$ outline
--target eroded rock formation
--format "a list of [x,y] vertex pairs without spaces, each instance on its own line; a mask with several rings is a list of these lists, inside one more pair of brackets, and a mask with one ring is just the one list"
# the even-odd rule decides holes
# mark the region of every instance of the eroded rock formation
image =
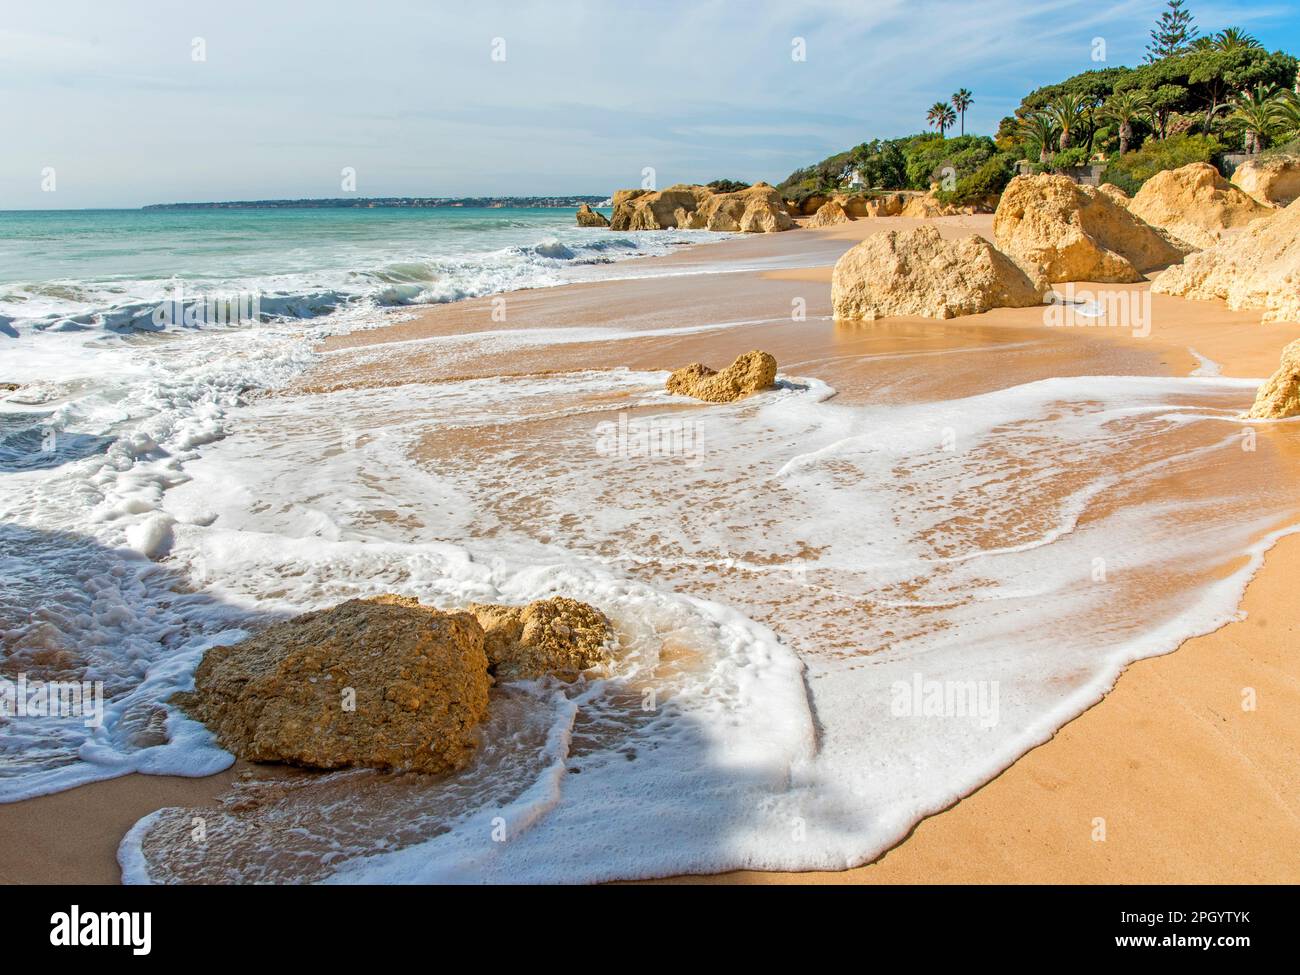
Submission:
[[773,388],[778,364],[771,354],[760,351],[751,351],[741,355],[729,366],[720,372],[700,363],[693,363],[672,372],[666,384],[667,391],[714,403],[732,402],[762,390]]
[[1187,245],[1139,218],[1106,194],[1093,187],[1077,185],[1067,177],[1047,174],[1015,177],[1004,191],[994,217],[995,244],[1033,277],[1041,276],[1049,283],[1068,281],[1135,282],[1142,280],[1144,272],[1175,263],[1191,250]]
[[943,319],[983,312],[998,307],[1023,307],[1041,303],[1045,289],[985,239],[974,235],[957,240],[945,240],[933,225],[872,235],[845,253],[835,265],[832,280],[832,299],[835,318],[869,320],[887,316],[912,315]]
[[1222,299],[1234,310],[1261,309],[1264,321],[1300,321],[1300,199],[1269,218],[1252,224],[1238,235],[1215,246],[1190,256],[1180,265],[1168,268],[1153,280],[1152,291],[1195,299]]
[[1253,405],[1245,417],[1253,419],[1282,419],[1300,415],[1300,338],[1283,348],[1279,368],[1259,390]]

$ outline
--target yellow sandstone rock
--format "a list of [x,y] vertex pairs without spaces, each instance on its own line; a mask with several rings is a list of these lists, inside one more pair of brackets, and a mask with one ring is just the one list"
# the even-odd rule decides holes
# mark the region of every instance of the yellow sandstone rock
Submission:
[[571,677],[608,659],[607,645],[612,635],[610,623],[603,613],[584,603],[565,597],[554,597],[519,606],[471,603],[467,609],[476,617],[484,632],[484,647],[491,671],[499,682],[537,678],[547,674]]
[[1226,229],[1244,227],[1257,220],[1270,216],[1274,211],[1258,202],[1223,178],[1215,167],[1199,161],[1173,170],[1165,170],[1148,179],[1128,205],[1129,211],[1153,226],[1162,228],[1184,241],[1202,248],[1219,244],[1219,233]]
[[671,373],[666,385],[667,391],[715,403],[731,402],[774,386],[777,368],[776,359],[765,351],[750,351],[740,356],[727,368],[718,372],[700,363],[692,363]]
[[279,623],[237,644],[210,649],[195,671],[195,692],[177,695],[172,701],[209,726],[223,747],[249,762],[279,762],[319,769],[362,767],[435,773],[458,770],[471,762],[477,742],[474,729],[486,717],[493,675],[499,681],[530,679],[553,673],[567,678],[605,659],[612,631],[607,617],[589,605],[560,596],[520,606],[472,605],[469,612],[442,612],[409,597],[387,594],[355,600]]
[[836,200],[831,200],[824,204],[805,225],[809,228],[816,228],[845,223],[852,219],[841,204]]
[[610,226],[615,230],[697,229],[752,233],[790,230],[794,224],[778,192],[768,184],[759,182],[748,188],[731,193],[716,193],[704,186],[679,184],[658,192],[620,191],[614,195],[614,211]]
[[1135,282],[1142,280],[1144,272],[1178,262],[1192,248],[1140,219],[1095,187],[1077,185],[1066,176],[1045,174],[1015,177],[1004,191],[994,217],[995,245],[1033,276],[1043,276],[1049,284],[1064,281]]
[[1259,390],[1254,404],[1245,417],[1253,419],[1282,419],[1300,415],[1300,339],[1296,339],[1283,349],[1279,368]]
[[1216,246],[1189,256],[1182,265],[1171,267],[1155,278],[1152,285],[1152,291],[1195,299],[1222,299],[1233,310],[1262,309],[1264,321],[1300,321],[1300,199],[1267,219],[1254,223],[1237,236]]
[[973,235],[954,241],[945,240],[933,225],[872,235],[845,253],[838,261],[832,275],[832,302],[836,319],[874,319],[887,316],[912,315],[943,319],[983,312],[998,307],[1023,307],[1041,303],[1045,289],[983,238]]
[[1300,159],[1292,157],[1278,157],[1264,160],[1248,160],[1236,169],[1232,178],[1233,183],[1259,203],[1274,207],[1286,207],[1300,197]]
[[610,222],[604,215],[592,209],[589,205],[584,203],[578,207],[576,218],[578,227],[608,227]]
[[223,747],[247,761],[285,763],[320,769],[360,767],[431,772],[453,771],[469,764],[475,749],[474,729],[487,714],[490,679],[481,626],[469,613],[444,613],[382,597],[374,600],[354,600],[274,625],[236,645],[211,648],[195,671],[195,691],[175,700],[191,715],[207,724]]

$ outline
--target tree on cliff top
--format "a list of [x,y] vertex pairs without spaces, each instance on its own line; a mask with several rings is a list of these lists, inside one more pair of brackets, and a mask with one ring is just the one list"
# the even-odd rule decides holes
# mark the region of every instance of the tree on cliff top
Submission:
[[1157,24],[1150,33],[1151,41],[1147,46],[1147,61],[1152,62],[1181,53],[1197,37],[1198,29],[1192,22],[1192,14],[1184,8],[1185,0],[1169,0],[1168,7],[1162,14]]

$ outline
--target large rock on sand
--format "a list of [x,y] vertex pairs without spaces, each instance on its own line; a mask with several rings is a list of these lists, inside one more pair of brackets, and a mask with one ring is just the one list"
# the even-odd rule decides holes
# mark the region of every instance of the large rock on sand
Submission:
[[983,238],[973,235],[954,241],[945,240],[934,226],[924,226],[909,230],[890,231],[869,237],[842,255],[834,269],[832,280],[833,309],[836,319],[874,319],[887,316],[912,315],[943,319],[983,312],[998,307],[1022,307],[1041,304],[1045,288]]
[[1300,338],[1287,345],[1283,350],[1279,368],[1259,390],[1255,402],[1245,417],[1253,419],[1282,419],[1300,415]]
[[1292,157],[1279,157],[1263,160],[1247,160],[1233,172],[1232,182],[1261,204],[1276,207],[1286,207],[1300,197],[1300,159]]
[[1267,219],[1254,223],[1234,238],[1189,257],[1182,265],[1170,267],[1153,280],[1152,291],[1195,299],[1222,299],[1233,310],[1262,309],[1264,321],[1300,321],[1300,199]]
[[578,227],[596,227],[601,228],[608,227],[610,223],[609,219],[602,214],[592,209],[589,205],[584,203],[578,207],[576,218]]
[[715,403],[731,402],[774,386],[777,368],[776,359],[767,352],[751,351],[740,356],[729,366],[720,372],[700,363],[693,363],[672,372],[666,384],[667,391]]
[[1066,176],[1044,174],[1015,177],[1004,191],[993,220],[996,246],[1032,275],[1040,275],[1050,283],[1066,281],[1141,282],[1143,273],[1179,261],[1192,248],[1150,225],[1094,187],[1077,185]]
[[810,219],[805,226],[809,228],[819,228],[849,222],[851,218],[841,203],[836,200],[831,200],[824,204]]
[[1153,226],[1162,228],[1185,242],[1203,247],[1217,245],[1219,231],[1243,227],[1254,221],[1272,214],[1272,208],[1264,206],[1223,178],[1215,167],[1207,163],[1197,162],[1172,170],[1165,170],[1148,179],[1128,204],[1129,211]]
[[488,604],[470,604],[468,609],[476,618],[484,631],[484,647],[491,670],[498,681],[534,679],[549,674],[569,678],[606,660],[612,631],[609,621],[600,611],[584,603],[564,597],[554,597],[519,606]]
[[238,644],[210,649],[195,672],[195,692],[178,695],[174,702],[210,727],[223,747],[247,761],[285,763],[319,769],[366,767],[432,773],[454,771],[470,763],[475,747],[474,729],[486,717],[492,677],[503,682],[554,674],[568,678],[606,659],[612,631],[607,617],[589,605],[560,596],[520,606],[472,604],[469,612],[441,612],[412,598],[389,594],[345,603],[276,624]]
[[[274,625],[240,643],[209,650],[195,672],[196,691],[176,701],[214,732],[221,746],[243,759],[259,762],[280,762],[320,769],[363,767],[431,772],[453,771],[469,764],[475,748],[474,729],[487,714],[490,681],[482,627],[469,613],[442,613],[394,596],[352,601]],[[354,709],[349,710],[349,688],[354,696]]]
[[620,191],[614,195],[614,211],[610,227],[615,230],[698,229],[752,233],[790,230],[794,224],[778,192],[768,184],[759,181],[746,189],[730,193],[715,193],[706,186],[679,184],[658,192]]

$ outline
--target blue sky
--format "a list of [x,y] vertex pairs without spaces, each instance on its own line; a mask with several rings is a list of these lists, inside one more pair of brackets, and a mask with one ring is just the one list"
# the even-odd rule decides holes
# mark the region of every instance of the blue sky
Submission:
[[[401,0],[286,2],[124,0],[115,2],[9,4],[0,27],[0,94],[6,145],[0,156],[0,209],[126,206],[185,200],[341,196],[341,169],[354,168],[358,196],[598,193],[640,184],[642,168],[654,167],[659,185],[724,177],[778,181],[795,168],[867,139],[922,130],[927,107],[963,85],[975,92],[966,130],[989,134],[1028,89],[1092,67],[1093,38],[1106,41],[1106,64],[1136,64],[1162,1],[895,0],[756,2],[409,2]],[[1190,3],[1202,32],[1239,24],[1271,48],[1300,52],[1300,22],[1294,2]],[[42,170],[54,169],[55,192],[41,191]],[[806,61],[791,58],[795,37],[806,41]],[[492,59],[495,38],[504,39],[504,60]],[[195,38],[202,38],[206,60],[194,60]]]

